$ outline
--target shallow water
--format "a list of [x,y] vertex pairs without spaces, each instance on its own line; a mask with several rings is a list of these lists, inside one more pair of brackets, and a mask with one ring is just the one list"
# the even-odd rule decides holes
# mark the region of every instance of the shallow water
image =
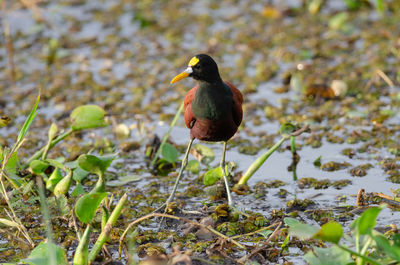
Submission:
[[[131,4],[122,1],[86,1],[47,3],[40,5],[40,15],[47,23],[39,23],[30,12],[18,4],[10,4],[7,17],[14,44],[14,62],[17,68],[17,87],[11,87],[6,46],[0,44],[0,99],[5,106],[0,108],[0,113],[10,116],[13,121],[11,125],[0,129],[1,145],[11,144],[31,107],[36,96],[38,87],[42,87],[42,97],[36,123],[32,126],[27,143],[28,148],[21,151],[21,156],[27,156],[35,151],[37,141],[45,141],[50,123],[57,122],[61,128],[68,126],[68,114],[73,108],[83,104],[98,104],[105,108],[116,124],[124,123],[132,128],[130,138],[118,140],[110,127],[83,134],[83,140],[70,140],[56,148],[57,153],[69,157],[73,146],[88,145],[106,139],[117,145],[132,140],[142,144],[138,151],[132,151],[119,161],[124,167],[113,170],[118,174],[140,174],[144,179],[127,187],[145,188],[150,181],[157,180],[146,166],[144,155],[144,145],[150,134],[155,133],[161,137],[167,132],[169,123],[185,93],[195,84],[192,80],[185,80],[171,87],[169,80],[183,69],[192,56],[200,52],[211,53],[218,63],[223,78],[231,80],[245,94],[244,126],[230,142],[239,145],[228,149],[227,160],[236,162],[238,166],[235,172],[244,172],[257,157],[267,150],[268,144],[253,156],[239,152],[243,140],[248,139],[252,145],[257,147],[264,136],[271,136],[278,142],[280,125],[287,120],[310,124],[312,133],[322,136],[322,144],[318,149],[305,144],[311,134],[304,134],[296,140],[301,158],[297,168],[298,178],[310,177],[334,181],[349,179],[351,184],[338,190],[332,187],[326,189],[300,188],[287,168],[291,164],[292,155],[289,150],[274,153],[248,183],[251,188],[260,181],[282,180],[288,184],[282,187],[290,193],[283,200],[276,195],[280,188],[269,189],[265,197],[255,200],[252,194],[244,196],[233,194],[239,208],[261,212],[268,216],[268,210],[286,208],[286,202],[296,197],[301,199],[310,198],[317,203],[313,208],[331,209],[337,206],[355,205],[355,195],[361,187],[367,192],[380,192],[391,195],[391,189],[399,189],[400,185],[389,181],[379,162],[388,157],[397,161],[399,157],[389,152],[390,145],[374,146],[372,138],[354,144],[346,143],[352,132],[365,130],[372,133],[374,127],[372,119],[388,109],[394,111],[393,115],[381,122],[381,127],[396,128],[400,121],[398,93],[398,74],[393,69],[399,69],[399,61],[390,51],[397,48],[398,18],[391,16],[382,21],[374,10],[360,11],[360,16],[352,18],[347,22],[350,29],[332,30],[327,25],[327,20],[336,12],[346,10],[342,1],[330,1],[319,15],[285,15],[284,11],[298,7],[298,1],[279,1],[277,8],[283,17],[279,20],[263,16],[264,5],[256,1],[241,1],[235,5],[225,0],[220,5],[209,1],[177,1],[176,6],[156,1]],[[330,83],[333,79],[346,80],[350,91],[344,98],[330,102],[309,102],[301,92],[291,88],[285,93],[275,93],[274,89],[282,86],[282,76],[288,72],[301,76],[304,86],[315,83]],[[171,133],[171,141],[182,146],[188,142],[189,133],[181,119]],[[351,163],[351,167],[331,172],[321,170],[312,164],[320,155],[322,164],[330,161]],[[387,209],[380,215],[380,226],[398,222],[400,213]],[[50,67],[46,67],[50,38],[58,38],[57,57]],[[395,87],[391,88],[385,82],[378,78],[365,90],[376,69],[381,69],[394,81]],[[367,163],[374,165],[364,177],[353,177],[349,172],[350,168]],[[223,145],[204,143],[215,151],[216,158],[212,165],[217,166]],[[378,132],[373,138],[400,140],[398,131],[390,136]],[[333,143],[327,140],[328,133],[343,138],[345,143]],[[274,109],[277,117],[267,118],[264,109],[267,105]],[[357,153],[351,159],[341,153],[346,148],[353,148]],[[191,198],[185,207],[190,208],[200,203],[202,199]],[[356,151],[366,143],[370,143],[365,153]],[[183,183],[188,184],[196,177],[186,175]],[[172,188],[164,183],[160,187],[165,191]],[[186,185],[182,184],[179,189],[184,192]],[[344,195],[345,202],[337,200]],[[102,152],[102,146],[94,150]],[[203,165],[201,174],[207,169]]]

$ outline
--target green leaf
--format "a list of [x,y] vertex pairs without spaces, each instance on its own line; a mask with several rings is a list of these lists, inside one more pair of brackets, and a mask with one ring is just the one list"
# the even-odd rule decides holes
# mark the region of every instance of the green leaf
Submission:
[[313,237],[317,239],[319,239],[336,244],[339,242],[343,234],[343,230],[341,225],[338,223],[334,221],[326,223],[325,224],[321,226],[321,228]]
[[168,143],[164,143],[166,144],[162,145],[161,154],[164,159],[170,163],[173,163],[177,161],[178,157],[178,152],[176,148],[172,145]]
[[116,155],[111,155],[100,157],[99,157],[92,155],[85,154],[79,156],[78,161],[79,167],[86,171],[102,176],[107,169],[110,165],[113,160],[115,159]]
[[96,105],[85,105],[76,108],[73,110],[70,116],[71,123],[71,127],[74,131],[93,128],[102,127],[107,125],[104,119],[106,112],[100,107]]
[[82,184],[79,182],[77,182],[75,187],[73,191],[71,192],[71,196],[76,197],[81,196],[79,195],[84,194],[86,193],[84,189],[83,188]]
[[70,208],[67,197],[64,195],[60,195],[55,198],[55,199],[61,216],[65,216],[69,214],[70,214]]
[[399,262],[400,262],[400,247],[391,244],[389,240],[384,236],[380,234],[376,234],[378,235],[373,236],[373,240],[375,241],[379,248],[380,248],[388,255],[392,258]]
[[308,239],[312,237],[320,230],[319,227],[302,223],[299,221],[293,218],[285,218],[284,221],[289,227],[289,235],[298,237],[298,238],[303,240]]
[[313,249],[315,253],[315,254],[311,251],[307,253],[304,257],[307,262],[311,265],[330,265],[347,264],[351,262],[350,254],[336,246],[333,246],[329,248],[324,248],[314,247]]
[[284,222],[287,226],[291,227],[289,226],[298,225],[296,224],[301,223],[300,221],[294,218],[288,217],[286,218],[284,218]]
[[20,142],[25,136],[30,126],[37,114],[37,112],[36,112],[40,98],[40,91],[39,93],[36,102],[32,110],[29,115],[20,131],[19,136],[18,134],[17,142]]
[[321,160],[322,156],[319,156],[315,161],[314,159],[313,165],[317,167],[320,167],[321,165]]
[[203,182],[205,186],[210,186],[214,184],[223,177],[222,171],[220,167],[218,167],[207,171],[203,176]]
[[57,160],[53,159],[47,159],[43,162],[45,162],[49,164],[54,167],[59,168],[65,171],[67,171],[67,169],[64,164]]
[[343,29],[349,17],[349,14],[346,12],[342,12],[335,15],[331,18],[330,19],[328,23],[329,27],[330,28],[334,30],[338,30]]
[[49,247],[50,243],[46,242],[46,243],[42,242],[37,246],[35,247],[27,258],[23,260],[22,261],[31,265],[53,265],[49,259],[49,251],[51,250],[55,250],[56,256],[57,265],[67,265],[68,263],[64,249],[58,246],[53,243],[51,248]]
[[282,250],[286,249],[286,246],[287,248],[289,241],[290,243],[290,237],[288,234],[283,242],[282,241],[281,248]]
[[[7,172],[16,174],[17,173],[17,169],[19,164],[19,160],[17,154],[17,152],[14,152],[10,157],[6,164],[5,168],[7,171]],[[0,159],[1,161],[2,159],[2,158]]]
[[46,189],[51,190],[49,191],[54,191],[55,186],[63,179],[61,172],[59,168],[55,168],[46,182]]
[[186,171],[187,170],[193,173],[194,174],[198,174],[200,171],[200,163],[196,160],[190,160],[187,165],[186,167]]
[[78,166],[73,170],[73,179],[76,181],[81,182],[87,175],[88,177],[89,172],[85,170],[84,170]]
[[67,175],[61,180],[60,180],[54,188],[54,192],[53,190],[54,195],[58,196],[67,194],[72,182],[72,171],[69,171]]
[[84,223],[88,224],[92,221],[99,206],[103,199],[107,196],[107,192],[97,192],[93,193],[89,193],[82,196],[77,202],[75,206],[75,213],[79,220]]
[[266,238],[267,238],[274,232],[270,230],[263,230],[258,232],[257,233],[261,235],[262,235]]
[[58,128],[56,124],[54,123],[52,123],[49,129],[48,134],[48,140],[51,141],[54,139],[57,133]]
[[361,1],[359,0],[344,0],[344,1],[346,4],[349,10],[355,11],[359,9],[361,6]]
[[210,148],[204,145],[200,144],[195,144],[192,148],[192,149],[197,160],[204,164],[208,165],[209,164],[215,159],[215,155],[213,150]]
[[376,8],[379,14],[380,13],[382,15],[384,14],[385,10],[385,0],[376,0]]
[[20,177],[15,173],[6,171],[7,175],[6,176],[7,178],[10,182],[15,188],[19,188],[22,184],[23,183],[23,179]]
[[49,166],[49,164],[43,161],[39,160],[33,160],[29,165],[30,168],[33,173],[39,175],[43,173]]
[[376,219],[383,207],[372,207],[363,212],[361,216],[354,221],[351,226],[358,234],[363,235],[370,234],[372,230],[376,225]]
[[392,239],[393,239],[394,245],[400,247],[400,234],[395,234]]
[[117,179],[118,180],[108,181],[106,182],[106,186],[116,187],[117,186],[122,186],[126,184],[131,182],[135,182],[141,180],[142,178],[141,176],[137,175],[127,175],[129,176],[124,176]]
[[296,126],[292,125],[294,124],[288,123],[284,123],[281,127],[280,129],[280,133],[282,137],[287,137],[296,130]]

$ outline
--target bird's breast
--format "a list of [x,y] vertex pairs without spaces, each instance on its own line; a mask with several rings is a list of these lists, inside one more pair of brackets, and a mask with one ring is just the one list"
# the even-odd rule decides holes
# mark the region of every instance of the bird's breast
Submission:
[[199,119],[204,119],[208,120],[215,121],[228,118],[228,117],[232,116],[232,106],[233,100],[231,94],[223,93],[218,93],[218,91],[202,91],[199,89],[196,94],[194,99],[192,103],[192,110],[195,117]]

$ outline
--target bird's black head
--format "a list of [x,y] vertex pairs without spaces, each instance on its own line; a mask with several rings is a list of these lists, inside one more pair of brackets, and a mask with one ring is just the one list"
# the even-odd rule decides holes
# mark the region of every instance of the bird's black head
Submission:
[[183,72],[172,79],[171,83],[174,83],[188,76],[200,81],[208,82],[209,83],[220,82],[221,80],[216,62],[207,54],[198,54],[189,61],[188,68]]

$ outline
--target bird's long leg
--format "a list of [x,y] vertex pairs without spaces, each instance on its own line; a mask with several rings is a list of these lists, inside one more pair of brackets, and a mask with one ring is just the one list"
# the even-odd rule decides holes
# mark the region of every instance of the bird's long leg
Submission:
[[226,174],[225,165],[225,161],[226,147],[227,143],[225,140],[223,143],[223,150],[220,165],[222,171],[225,184],[227,194],[228,198],[228,205],[231,207],[235,206],[234,205],[231,195],[231,194],[228,181]]
[[159,211],[163,208],[165,207],[167,208],[169,203],[173,201],[178,185],[181,178],[184,170],[187,165],[188,161],[188,156],[193,142],[195,138],[191,138],[188,144],[187,148],[180,170],[176,179],[175,184],[171,193],[169,197],[166,202],[154,211],[155,212]]
[[195,138],[191,138],[188,144],[186,152],[178,175],[176,179],[175,184],[171,193],[166,203],[170,203],[174,198],[177,188],[183,172],[187,165],[188,161],[188,156],[193,142]]

